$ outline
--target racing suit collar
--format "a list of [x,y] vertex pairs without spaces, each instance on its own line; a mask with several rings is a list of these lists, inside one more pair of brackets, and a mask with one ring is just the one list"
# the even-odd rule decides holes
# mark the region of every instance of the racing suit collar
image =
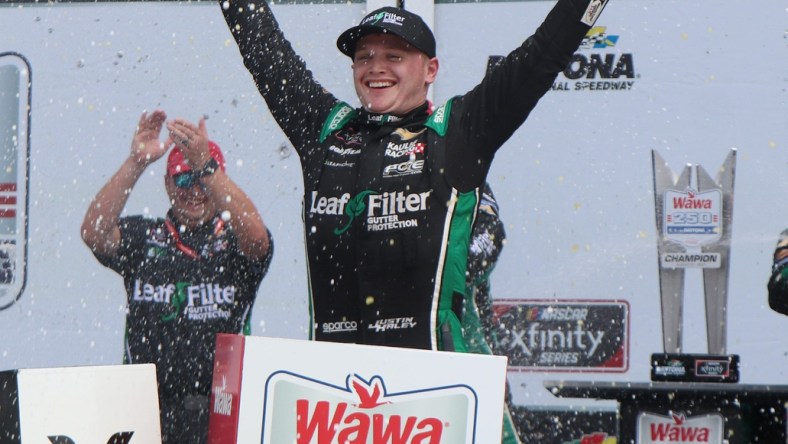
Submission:
[[222,220],[219,213],[215,214],[212,218],[207,219],[194,227],[190,227],[180,222],[175,215],[173,210],[169,208],[165,219],[170,221],[174,227],[176,227],[183,236],[184,232],[186,235],[199,234],[201,233],[208,234],[216,230],[217,222]]
[[372,113],[362,108],[359,113],[360,121],[364,124],[372,126],[391,127],[403,127],[408,126],[414,123],[423,123],[429,115],[429,101],[425,103],[403,116],[398,116],[390,114],[386,114]]

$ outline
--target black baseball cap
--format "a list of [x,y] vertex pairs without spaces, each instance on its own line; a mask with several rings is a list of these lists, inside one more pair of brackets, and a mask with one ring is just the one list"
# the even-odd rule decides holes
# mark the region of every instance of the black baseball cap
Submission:
[[337,46],[340,51],[352,59],[354,55],[356,44],[361,37],[371,34],[383,34],[388,33],[398,36],[431,58],[436,56],[436,43],[433,33],[420,16],[403,9],[395,7],[383,7],[368,14],[358,25],[347,30],[340,35],[337,41]]

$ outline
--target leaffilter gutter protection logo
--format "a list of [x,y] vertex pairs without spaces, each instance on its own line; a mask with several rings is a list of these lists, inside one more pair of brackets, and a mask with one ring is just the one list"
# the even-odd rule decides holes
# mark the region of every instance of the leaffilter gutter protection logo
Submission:
[[366,205],[364,201],[367,195],[374,194],[379,194],[375,191],[369,190],[365,190],[360,193],[351,199],[345,207],[345,213],[349,218],[348,222],[344,227],[335,229],[334,234],[339,235],[348,230],[356,217],[362,215],[366,209]]
[[382,377],[374,376],[368,380],[354,374],[348,375],[342,387],[288,372],[278,372],[271,375],[266,383],[263,419],[262,443],[309,443],[330,444],[351,442],[355,443],[450,444],[475,443],[475,428],[477,416],[477,398],[472,388],[462,385],[425,388],[396,392],[388,390]]
[[398,15],[393,13],[387,12],[382,12],[370,17],[360,25],[377,25],[382,22],[383,23],[389,23],[401,26],[405,20],[404,17]]

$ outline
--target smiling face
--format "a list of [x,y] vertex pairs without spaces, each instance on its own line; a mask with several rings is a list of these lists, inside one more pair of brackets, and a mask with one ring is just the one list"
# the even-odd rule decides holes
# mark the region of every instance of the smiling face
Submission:
[[412,46],[399,37],[388,34],[371,34],[361,38],[357,43],[352,65],[355,88],[362,105],[367,111],[386,114],[403,115],[421,105],[426,101],[429,85],[434,82],[438,69],[438,58],[430,58],[425,54]]
[[215,206],[201,186],[197,181],[190,188],[181,188],[175,185],[175,181],[171,175],[165,175],[165,187],[169,197],[173,212],[178,221],[188,227],[194,227],[208,220],[214,216],[216,212]]

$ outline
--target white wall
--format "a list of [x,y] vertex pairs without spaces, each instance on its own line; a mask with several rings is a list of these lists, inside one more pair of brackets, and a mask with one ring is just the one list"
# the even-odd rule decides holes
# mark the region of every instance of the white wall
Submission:
[[[743,0],[631,0],[610,3],[597,24],[619,38],[614,47],[580,50],[584,54],[632,54],[636,76],[631,91],[551,91],[499,154],[490,175],[507,227],[508,241],[493,277],[493,294],[502,299],[624,299],[631,305],[630,371],[617,375],[514,374],[516,401],[526,404],[560,403],[540,387],[543,378],[648,380],[648,355],[661,349],[651,150],[657,150],[676,172],[687,163],[699,163],[713,173],[733,146],[738,150],[730,290],[728,350],[741,355],[743,383],[782,383],[788,367],[788,342],[783,338],[788,319],[768,309],[765,288],[776,236],[788,224],[786,150],[788,146],[788,47],[785,36],[788,13],[782,0],[763,0],[756,6]],[[298,338],[306,337],[306,290],[300,215],[301,183],[298,162],[292,150],[279,150],[286,140],[273,121],[244,67],[218,8],[213,2],[32,5],[0,8],[0,51],[18,51],[31,62],[33,83],[29,199],[28,282],[20,301],[0,313],[0,369],[120,363],[125,299],[120,278],[97,263],[79,238],[79,226],[89,201],[125,156],[139,113],[161,107],[171,115],[195,119],[207,114],[209,131],[227,153],[230,174],[255,199],[274,235],[277,252],[254,309],[254,334]],[[438,4],[434,14],[441,70],[433,95],[438,103],[471,88],[483,76],[488,55],[506,54],[535,28],[554,2],[521,2]],[[363,4],[275,5],[275,13],[294,45],[323,84],[339,96],[353,101],[348,60],[333,46],[337,35],[363,17]],[[160,215],[166,210],[162,164],[156,164],[135,189],[126,212]],[[699,272],[688,272],[685,349],[704,353],[705,344]]]

